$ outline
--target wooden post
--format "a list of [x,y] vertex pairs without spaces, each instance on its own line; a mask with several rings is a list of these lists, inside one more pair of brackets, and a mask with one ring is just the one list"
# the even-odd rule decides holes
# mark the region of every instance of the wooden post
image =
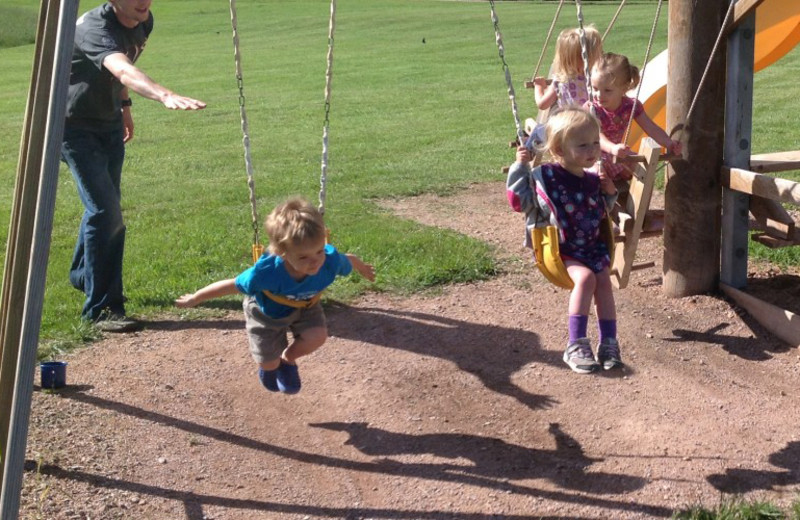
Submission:
[[[673,161],[667,171],[665,198],[665,227],[664,231],[663,292],[670,297],[680,297],[707,292],[717,288],[720,261],[721,175],[723,144],[725,57],[724,47],[718,51],[710,67],[690,121],[683,131],[673,134],[684,143],[683,160]],[[683,124],[714,45],[728,7],[728,0],[671,0],[669,4],[667,112],[667,132]]]

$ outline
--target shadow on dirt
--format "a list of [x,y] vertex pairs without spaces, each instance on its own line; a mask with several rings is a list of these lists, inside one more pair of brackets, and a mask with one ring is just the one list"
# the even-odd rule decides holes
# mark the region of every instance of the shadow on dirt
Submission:
[[721,334],[720,332],[729,327],[730,323],[721,323],[704,331],[695,331],[683,329],[673,329],[674,338],[663,338],[669,342],[688,342],[707,343],[713,345],[719,345],[728,353],[749,361],[764,361],[772,358],[771,353],[778,353],[785,352],[789,347],[767,332],[761,325],[748,315],[743,314],[741,318],[753,333],[753,337],[748,338],[739,336]]
[[782,449],[770,455],[768,461],[773,465],[785,469],[785,471],[769,471],[734,468],[727,468],[724,474],[711,475],[707,477],[708,482],[721,492],[735,494],[741,494],[756,490],[772,490],[778,487],[790,486],[800,484],[800,441],[791,441]]
[[557,401],[548,396],[533,394],[512,383],[511,376],[529,363],[541,363],[566,368],[561,359],[562,353],[542,349],[537,334],[518,329],[468,322],[420,312],[349,306],[337,304],[327,309],[329,332],[332,336],[369,343],[377,346],[397,349],[451,361],[460,369],[474,375],[490,390],[513,398],[522,404],[533,409],[552,407]]
[[[67,388],[60,392],[60,397],[153,423],[234,445],[259,453],[315,465],[352,471],[426,480],[453,482],[584,506],[594,506],[612,510],[643,512],[651,516],[668,517],[672,511],[662,507],[620,500],[608,500],[583,493],[622,493],[639,489],[647,483],[646,479],[625,475],[585,472],[587,467],[598,460],[587,457],[577,442],[557,425],[551,425],[549,430],[556,442],[556,450],[537,450],[509,444],[499,439],[465,435],[422,435],[400,434],[343,423],[325,423],[312,426],[361,432],[359,439],[366,439],[373,448],[364,448],[379,454],[384,450],[418,453],[433,449],[446,458],[464,457],[474,465],[404,463],[386,459],[369,462],[358,461],[284,447],[123,403],[102,398],[91,394],[92,386],[82,385]],[[54,464],[37,465],[35,461],[27,460],[25,470],[43,475],[82,482],[94,487],[120,490],[181,501],[189,520],[200,520],[206,517],[202,508],[209,505],[239,509],[332,518],[434,519],[449,518],[456,520],[488,520],[496,515],[446,511],[342,508],[271,502],[266,500],[232,498],[171,489],[88,472],[79,467],[64,468]],[[510,479],[526,479],[547,478],[566,491],[545,490],[514,483]],[[504,515],[509,520],[522,520],[530,515]],[[391,436],[389,440],[378,440],[382,435]],[[393,441],[400,444],[390,448]],[[434,442],[441,448],[433,448]]]
[[385,457],[401,455],[432,455],[448,459],[466,459],[472,464],[424,464],[432,474],[443,473],[467,474],[485,478],[519,480],[544,478],[562,488],[598,494],[617,494],[626,493],[643,487],[646,483],[645,479],[623,475],[585,472],[590,465],[601,460],[586,456],[578,442],[560,428],[560,424],[550,423],[548,430],[556,442],[556,448],[552,450],[537,449],[508,443],[498,438],[453,433],[421,434],[417,435],[393,432],[372,427],[362,422],[351,423],[330,422],[310,424],[315,427],[349,433],[349,439],[344,443],[367,455]]
[[161,331],[174,331],[200,329],[229,330],[244,330],[245,326],[244,320],[239,320],[221,319],[217,320],[213,319],[203,319],[201,320],[152,320],[143,322],[146,329]]

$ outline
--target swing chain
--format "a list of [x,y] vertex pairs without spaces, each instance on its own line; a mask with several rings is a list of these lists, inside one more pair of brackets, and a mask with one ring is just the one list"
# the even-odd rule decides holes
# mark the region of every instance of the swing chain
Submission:
[[[591,75],[591,68],[589,62],[588,47],[584,27],[584,20],[582,8],[582,4],[580,0],[576,0],[577,17],[579,26],[579,38],[581,46],[581,54],[584,65],[584,74],[586,82],[587,92],[590,100],[592,96]],[[593,105],[590,104],[592,114],[595,115],[595,111]]]
[[235,0],[230,0],[230,10],[236,72],[236,78],[239,91],[239,101],[241,124],[243,139],[244,154],[251,207],[253,234],[253,245],[256,246],[260,244],[259,235],[259,228],[253,169],[250,146],[249,127],[246,114],[244,88],[238,30],[237,16]]
[[322,144],[322,153],[320,183],[319,200],[319,212],[324,215],[325,211],[328,159],[328,147],[332,80],[335,21],[336,5],[336,0],[331,0],[328,42],[328,46],[326,70],[326,82],[324,94],[324,118]]
[[511,103],[512,112],[515,122],[517,137],[520,144],[525,143],[525,137],[519,116],[513,84],[509,67],[505,57],[503,41],[499,26],[499,21],[496,13],[494,0],[490,0],[491,16],[495,32],[495,37],[499,56],[501,60],[508,91],[509,98]]

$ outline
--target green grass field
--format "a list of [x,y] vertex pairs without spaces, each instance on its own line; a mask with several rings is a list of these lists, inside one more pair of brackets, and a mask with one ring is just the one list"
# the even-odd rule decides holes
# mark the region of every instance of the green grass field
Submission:
[[[429,192],[450,193],[470,183],[504,179],[499,169],[514,159],[507,144],[516,134],[487,2],[354,0],[338,4],[334,68],[327,215],[336,245],[376,265],[379,281],[370,287],[355,276],[336,283],[330,295],[345,299],[365,290],[410,292],[445,283],[486,278],[497,271],[487,245],[458,234],[398,219],[380,208],[378,199]],[[158,0],[153,6],[156,28],[138,65],[159,83],[208,103],[206,111],[178,114],[134,95],[135,139],[128,145],[122,190],[128,232],[125,265],[125,281],[129,312],[143,316],[169,311],[174,297],[217,279],[233,276],[247,266],[252,235],[228,8],[225,2]],[[246,96],[260,219],[283,198],[297,193],[315,201],[319,188],[324,77],[329,9],[328,0],[244,1],[237,3]],[[12,35],[20,27],[35,28],[38,4],[32,0],[11,0],[0,7],[0,57],[4,70],[0,85],[0,229],[7,230],[33,50],[25,35]],[[44,341],[82,339],[87,332],[78,325],[82,296],[68,285],[67,272],[82,209],[70,173],[61,166],[42,329]],[[755,151],[798,149],[794,92],[800,56],[796,50],[757,77]],[[556,5],[542,2],[499,2],[497,8],[522,118],[535,115],[532,93],[521,88],[522,81],[532,73]],[[637,2],[627,6],[606,42],[606,49],[629,55],[634,63],[642,62],[655,8],[654,2]],[[585,19],[604,30],[615,9],[613,1],[585,4]],[[652,57],[666,47],[666,15],[664,11]],[[564,9],[557,30],[577,24],[573,8]],[[83,2],[81,13],[97,4]],[[217,306],[233,307],[233,300]],[[781,261],[797,263],[796,256]]]

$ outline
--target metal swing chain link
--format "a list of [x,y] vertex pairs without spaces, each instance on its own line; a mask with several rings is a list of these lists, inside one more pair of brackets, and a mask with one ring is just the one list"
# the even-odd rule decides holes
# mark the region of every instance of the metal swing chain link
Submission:
[[328,159],[328,146],[329,134],[331,95],[333,60],[336,4],[336,0],[331,0],[330,11],[326,76],[326,82],[324,94],[324,107],[325,111],[323,128],[321,169],[319,199],[319,212],[324,215],[325,210],[327,179]]
[[[591,68],[589,62],[588,47],[584,27],[584,18],[582,8],[582,4],[580,0],[576,0],[577,17],[579,25],[579,38],[581,46],[581,54],[584,65],[584,73],[586,81],[587,93],[591,99],[592,88],[591,85]],[[592,108],[592,112],[594,115],[594,111]]]
[[251,207],[253,234],[253,242],[254,246],[260,244],[259,235],[259,219],[257,211],[257,207],[253,169],[250,146],[249,127],[246,114],[244,89],[238,31],[238,26],[235,0],[230,0],[230,10],[233,39],[235,65],[237,85],[239,90],[239,101],[241,124],[243,139],[244,154]]
[[501,59],[507,86],[509,98],[511,103],[512,112],[516,128],[517,137],[521,145],[525,142],[525,138],[520,120],[515,94],[509,67],[505,58],[504,47],[501,33],[499,27],[499,21],[496,13],[494,0],[490,0],[491,16],[495,32],[495,36],[499,55]]
[[[577,17],[579,26],[579,38],[581,46],[581,54],[584,65],[584,73],[586,81],[587,93],[589,100],[592,101],[591,71],[591,67],[589,63],[588,46],[584,28],[584,18],[582,8],[582,4],[580,0],[576,0]],[[602,163],[602,156],[597,159],[596,164],[598,173],[601,173]],[[590,101],[589,106],[589,110],[592,115],[596,117],[596,111],[594,105]]]

